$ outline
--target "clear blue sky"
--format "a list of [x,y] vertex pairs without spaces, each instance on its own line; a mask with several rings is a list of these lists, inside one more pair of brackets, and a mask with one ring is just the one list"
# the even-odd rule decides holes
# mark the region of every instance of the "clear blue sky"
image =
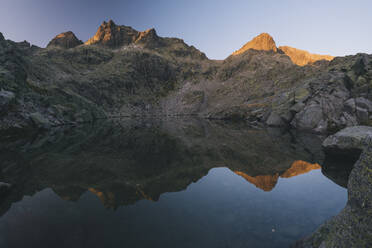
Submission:
[[193,45],[214,59],[223,59],[259,33],[268,32],[273,36],[278,46],[287,45],[317,53],[336,55],[354,54],[358,52],[372,53],[372,0],[285,0],[281,1],[275,0],[228,0],[110,0],[101,1],[95,0],[1,0],[0,11],[0,30],[7,39],[18,41],[26,40],[43,48],[57,34],[69,30],[73,31],[79,39],[85,41],[94,34],[103,20],[113,19],[117,24],[128,25],[138,30],[144,30],[153,26],[161,36],[176,37],[184,39],[188,44]]

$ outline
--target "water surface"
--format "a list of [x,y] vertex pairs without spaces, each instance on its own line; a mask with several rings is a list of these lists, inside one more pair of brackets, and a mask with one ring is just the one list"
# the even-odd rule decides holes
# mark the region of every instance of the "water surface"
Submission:
[[339,212],[345,205],[347,198],[346,189],[331,181],[333,174],[324,176],[321,167],[324,157],[320,149],[322,137],[306,134],[295,134],[275,129],[254,129],[244,125],[187,120],[158,121],[119,122],[57,130],[46,133],[9,135],[0,143],[2,162],[1,180],[13,184],[11,191],[4,195],[0,204],[0,247],[287,247],[296,240],[311,233],[322,223]]

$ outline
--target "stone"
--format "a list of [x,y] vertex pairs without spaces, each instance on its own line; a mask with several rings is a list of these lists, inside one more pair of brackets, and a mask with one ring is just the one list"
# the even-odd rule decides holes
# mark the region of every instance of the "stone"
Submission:
[[352,127],[348,127],[340,131],[335,134],[330,136],[323,142],[322,146],[326,154],[333,156],[346,156],[352,159],[358,158],[361,152],[365,146],[365,141],[367,137],[372,136],[372,127],[366,126],[354,126]]
[[13,100],[15,99],[15,94],[13,92],[4,90],[0,90],[0,108],[7,105]]
[[359,123],[366,124],[369,120],[368,110],[367,110],[363,108],[358,107],[356,108],[356,112],[357,118]]
[[299,129],[308,130],[312,130],[316,129],[323,118],[323,112],[321,107],[317,104],[311,104],[310,106],[306,106],[301,112],[296,114],[294,119],[291,123],[291,125]]
[[49,128],[51,125],[51,123],[42,115],[38,112],[37,112],[30,114],[30,118],[34,125],[40,128]]
[[270,126],[284,126],[285,124],[285,123],[282,119],[277,113],[273,112],[272,112],[266,122],[267,125]]
[[349,99],[344,103],[344,108],[345,112],[349,113],[350,114],[354,114],[356,110],[356,108],[355,99],[353,98]]
[[366,109],[369,111],[367,112],[372,112],[372,102],[367,99],[362,97],[359,97],[355,99],[355,102],[356,106],[361,108]]
[[290,111],[295,114],[301,111],[305,106],[305,105],[302,101],[300,102],[299,102],[294,105],[290,108]]

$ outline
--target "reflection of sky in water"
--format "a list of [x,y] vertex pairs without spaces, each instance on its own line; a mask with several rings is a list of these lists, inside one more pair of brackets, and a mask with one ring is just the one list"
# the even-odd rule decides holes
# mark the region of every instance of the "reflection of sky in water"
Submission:
[[192,183],[185,191],[162,194],[158,202],[143,200],[133,205],[120,207],[115,211],[106,209],[95,195],[88,191],[76,202],[63,201],[51,189],[46,189],[13,205],[9,211],[0,219],[0,247],[148,247],[285,247],[317,228],[323,222],[339,212],[345,205],[347,198],[346,190],[323,176],[320,170],[314,170],[309,173],[289,178],[279,178],[276,187],[269,192],[265,192],[249,183],[242,177],[225,168],[215,168],[196,183]]

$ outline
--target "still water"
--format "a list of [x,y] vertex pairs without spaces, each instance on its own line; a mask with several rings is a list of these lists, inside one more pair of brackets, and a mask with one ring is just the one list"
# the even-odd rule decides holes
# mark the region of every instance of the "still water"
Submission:
[[239,124],[216,123],[193,120],[158,121],[127,122],[123,121],[49,131],[48,133],[5,135],[0,144],[1,168],[0,181],[12,184],[12,188],[1,196],[0,209],[0,247],[286,247],[302,237],[308,235],[322,223],[339,212],[346,205],[347,191],[343,186],[348,179],[338,176],[346,173],[326,173],[321,166],[324,160],[320,147],[322,137],[306,134],[296,134],[274,129],[255,129]]

